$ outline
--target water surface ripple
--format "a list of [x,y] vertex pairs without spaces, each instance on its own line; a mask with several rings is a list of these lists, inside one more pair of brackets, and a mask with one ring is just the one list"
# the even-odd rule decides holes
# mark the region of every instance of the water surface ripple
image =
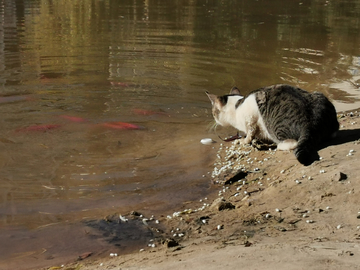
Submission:
[[[97,219],[114,212],[125,213],[135,210],[157,215],[166,215],[182,207],[184,201],[201,199],[213,188],[208,172],[212,169],[216,149],[198,143],[204,137],[217,137],[209,130],[212,120],[209,102],[204,92],[225,93],[235,85],[245,94],[256,88],[277,83],[294,84],[310,91],[321,91],[331,98],[339,111],[359,108],[360,64],[360,3],[354,0],[328,1],[221,1],[114,1],[50,1],[0,0],[0,164],[0,241],[7,244],[0,246],[0,262],[13,263],[21,257],[26,263],[34,263],[30,253],[47,247],[58,241],[52,233],[57,230],[62,236],[64,252],[55,248],[38,256],[59,259],[71,255],[75,250],[70,243],[77,230],[82,230],[83,220]],[[79,237],[78,252],[94,245],[87,237]],[[37,266],[47,265],[41,259]]]

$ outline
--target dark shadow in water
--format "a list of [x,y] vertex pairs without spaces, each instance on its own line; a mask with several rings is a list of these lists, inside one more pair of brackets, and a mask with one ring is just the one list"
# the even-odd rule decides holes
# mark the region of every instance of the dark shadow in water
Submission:
[[140,215],[131,215],[128,220],[124,217],[120,218],[118,214],[113,214],[115,215],[108,216],[103,219],[86,221],[85,224],[91,229],[87,232],[90,238],[105,241],[115,247],[118,247],[117,252],[121,254],[132,252],[137,249],[137,250],[148,247],[148,245],[156,244],[156,246],[163,242],[162,235],[163,229],[153,220],[144,218]]

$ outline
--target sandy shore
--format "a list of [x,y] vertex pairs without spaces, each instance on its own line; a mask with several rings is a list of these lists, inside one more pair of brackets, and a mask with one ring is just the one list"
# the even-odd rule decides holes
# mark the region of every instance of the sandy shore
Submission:
[[[341,127],[338,137],[318,151],[322,159],[307,167],[300,165],[292,153],[269,150],[267,146],[262,150],[247,146],[241,146],[236,142],[215,145],[219,150],[212,179],[215,188],[212,194],[195,202],[187,202],[173,214],[157,218],[143,217],[138,213],[132,213],[120,220],[120,224],[142,224],[153,236],[146,247],[133,253],[125,255],[107,254],[82,254],[83,259],[64,266],[54,266],[50,269],[190,269],[267,269],[360,269],[360,168],[359,164],[360,150],[360,117],[358,112],[339,114],[339,120]],[[108,217],[110,224],[119,216]]]

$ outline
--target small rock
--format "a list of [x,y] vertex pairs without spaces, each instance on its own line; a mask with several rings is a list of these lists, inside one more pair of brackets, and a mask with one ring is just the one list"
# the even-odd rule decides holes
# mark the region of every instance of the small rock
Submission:
[[334,174],[332,178],[332,181],[342,181],[347,179],[347,175],[341,172],[338,172]]
[[141,213],[140,213],[136,211],[133,211],[129,214],[133,216],[139,216],[137,217],[141,216]]
[[84,253],[80,255],[79,254],[78,260],[82,260],[92,255],[94,253],[90,252],[86,252]]
[[250,201],[246,201],[245,204],[245,206],[250,207],[252,204],[252,202]]
[[210,145],[216,142],[210,138],[204,138],[203,140],[202,138],[200,142],[205,145]]
[[243,243],[245,247],[249,247],[253,244],[252,243],[246,240],[247,241],[243,241],[245,242]]
[[273,227],[277,230],[278,230],[282,232],[286,232],[288,230],[286,228],[278,226]]
[[171,238],[169,238],[165,240],[164,239],[163,244],[168,248],[175,247],[179,245],[179,243],[175,240]]
[[235,207],[232,203],[228,202],[225,200],[221,198],[218,198],[217,200],[216,198],[210,207],[211,209],[215,209],[219,211],[225,210],[228,209],[235,209]]

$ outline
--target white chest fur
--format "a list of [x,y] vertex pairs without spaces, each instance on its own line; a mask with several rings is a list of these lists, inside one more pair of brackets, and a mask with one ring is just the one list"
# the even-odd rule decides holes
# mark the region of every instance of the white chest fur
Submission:
[[261,115],[256,101],[255,94],[252,94],[246,98],[240,106],[236,108],[235,104],[239,100],[239,96],[233,96],[229,97],[226,107],[226,111],[225,113],[228,123],[237,129],[247,134],[250,132],[256,134],[257,138],[271,140],[277,143],[276,139],[272,138],[269,133],[266,127],[263,119]]

